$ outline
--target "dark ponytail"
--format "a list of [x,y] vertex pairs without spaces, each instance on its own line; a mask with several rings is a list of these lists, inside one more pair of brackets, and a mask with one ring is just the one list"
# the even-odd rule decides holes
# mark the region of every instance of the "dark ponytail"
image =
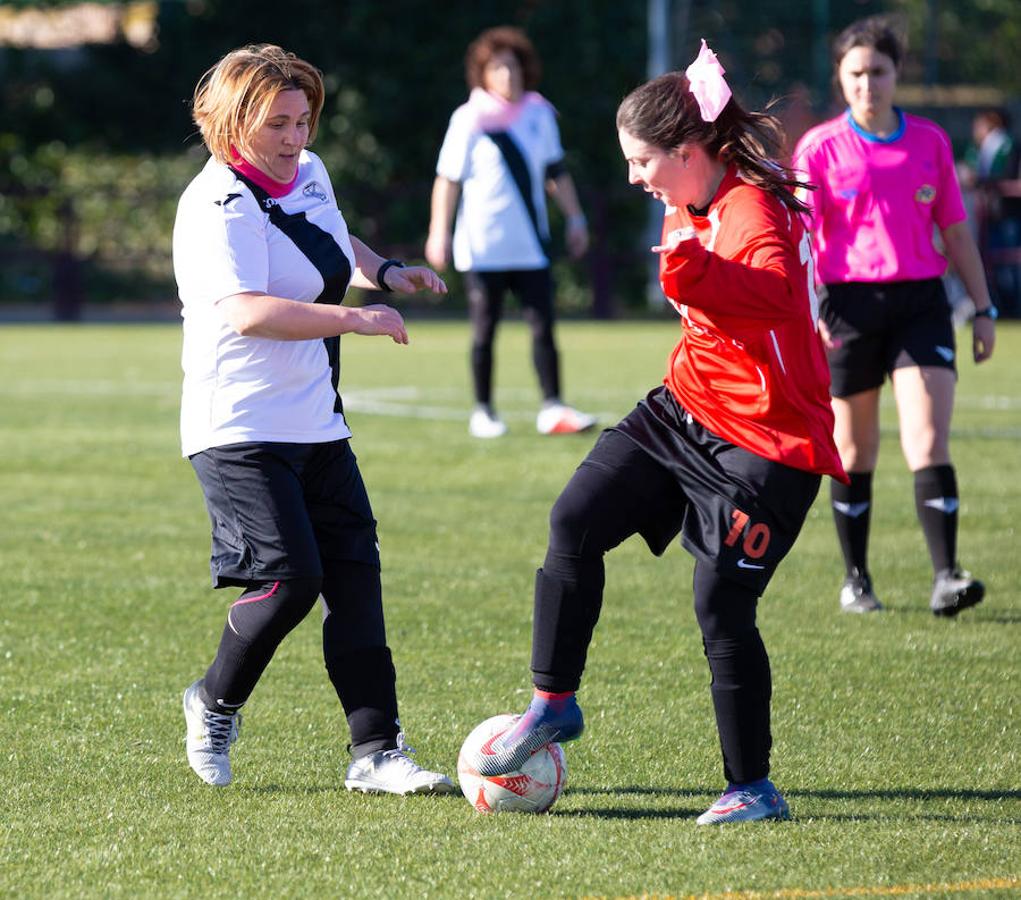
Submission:
[[616,126],[645,143],[670,151],[684,143],[697,143],[710,156],[737,166],[745,180],[775,195],[788,209],[808,213],[809,207],[797,198],[793,192],[799,188],[814,189],[812,185],[799,180],[794,171],[776,160],[784,142],[784,133],[778,120],[765,113],[745,111],[733,96],[714,122],[704,122],[685,73],[671,72],[645,83],[630,93],[622,102],[617,111]]

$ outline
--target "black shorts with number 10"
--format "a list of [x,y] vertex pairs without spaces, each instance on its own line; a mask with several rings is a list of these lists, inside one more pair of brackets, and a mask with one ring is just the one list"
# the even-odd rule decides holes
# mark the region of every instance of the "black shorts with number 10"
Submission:
[[950,306],[941,279],[871,283],[855,282],[828,285],[820,306],[821,315],[833,338],[838,339],[841,345],[827,352],[831,376],[831,395],[840,398],[881,387],[886,377],[898,368],[915,366],[945,368],[955,371],[955,339]]
[[[642,510],[637,529],[655,555],[661,554],[679,533],[684,548],[723,577],[740,582],[762,594],[781,560],[791,550],[820,487],[821,476],[766,459],[720,438],[692,418],[664,385],[652,391],[629,415],[602,436],[585,463],[628,467],[634,471],[635,507]],[[629,439],[623,446],[618,434]]]

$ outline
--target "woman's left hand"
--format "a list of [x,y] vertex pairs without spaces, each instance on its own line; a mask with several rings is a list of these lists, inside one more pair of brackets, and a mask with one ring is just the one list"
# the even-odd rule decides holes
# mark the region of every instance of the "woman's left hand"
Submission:
[[983,316],[973,318],[973,358],[976,363],[983,362],[991,357],[995,342],[995,325],[993,319],[989,317]]
[[438,294],[447,294],[447,286],[440,276],[431,269],[424,266],[416,266],[402,267],[392,266],[385,271],[383,278],[387,287],[396,293],[411,294],[423,290],[431,291]]

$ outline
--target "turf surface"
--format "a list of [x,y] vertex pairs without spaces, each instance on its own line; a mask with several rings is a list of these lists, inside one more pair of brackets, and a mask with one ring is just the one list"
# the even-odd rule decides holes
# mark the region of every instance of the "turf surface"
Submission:
[[[774,671],[774,777],[792,805],[793,822],[700,829],[693,819],[716,798],[722,779],[704,661],[690,602],[691,561],[677,545],[658,561],[634,538],[609,555],[606,599],[581,697],[589,728],[582,741],[567,746],[568,789],[550,816],[480,816],[462,798],[368,798],[342,789],[347,733],[320,659],[318,615],[313,614],[283,645],[248,706],[231,788],[216,791],[200,783],[185,764],[180,693],[209,663],[231,595],[209,589],[207,520],[194,474],[177,452],[180,330],[171,326],[10,326],[0,329],[0,573],[0,896],[541,896],[704,895],[800,897],[1021,894],[1021,586],[1017,517],[1021,507],[1021,326],[1004,322],[995,359],[981,368],[963,363],[952,445],[961,487],[961,559],[989,586],[987,602],[949,622],[928,613],[929,566],[914,512],[911,479],[899,454],[892,404],[887,401],[873,524],[873,575],[887,612],[861,619],[837,612],[841,567],[824,490],[797,545],[763,598],[759,619]],[[480,442],[468,438],[467,331],[463,323],[412,323],[410,348],[373,338],[345,337],[343,383],[355,445],[380,524],[389,637],[398,669],[402,719],[422,764],[452,771],[461,739],[484,717],[522,709],[527,699],[532,577],[544,553],[548,509],[594,437],[541,438],[534,431],[536,392],[523,326],[510,323],[498,338],[497,400],[512,430],[502,441]],[[677,326],[667,323],[564,324],[560,330],[567,398],[610,424],[658,381]]]

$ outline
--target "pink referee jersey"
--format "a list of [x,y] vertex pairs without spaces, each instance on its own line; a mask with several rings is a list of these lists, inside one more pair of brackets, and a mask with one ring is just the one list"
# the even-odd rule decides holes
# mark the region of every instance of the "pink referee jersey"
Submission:
[[903,281],[941,277],[946,268],[946,259],[934,246],[934,226],[943,229],[967,218],[956,175],[950,142],[945,132],[932,121],[896,110],[901,123],[894,135],[881,139],[861,129],[853,120],[849,111],[806,132],[796,147],[792,166],[819,189],[798,194],[814,210],[812,223],[818,280],[822,283]]

